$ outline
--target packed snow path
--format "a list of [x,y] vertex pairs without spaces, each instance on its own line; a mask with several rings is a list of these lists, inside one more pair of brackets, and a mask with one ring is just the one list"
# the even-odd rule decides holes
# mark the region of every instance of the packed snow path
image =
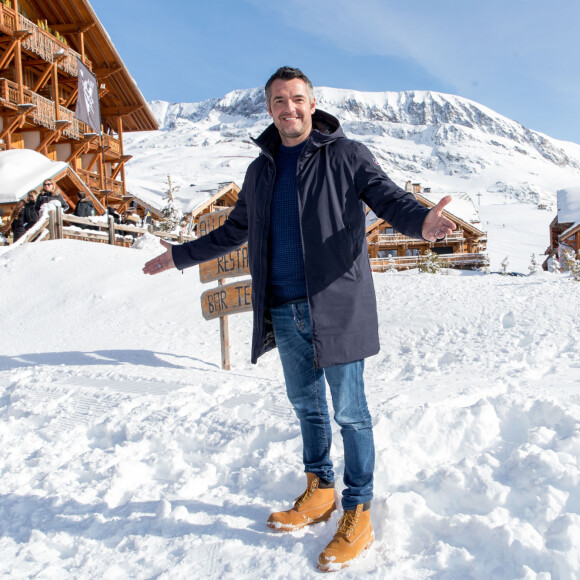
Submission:
[[[220,371],[218,324],[202,320],[198,297],[204,289],[195,270],[149,278],[139,272],[143,263],[158,252],[158,246],[139,251],[57,240],[0,253],[2,342],[0,349],[0,575],[15,578],[238,578],[316,578],[316,557],[333,535],[339,512],[328,522],[291,534],[272,534],[264,524],[271,509],[284,509],[304,488],[299,430],[285,395],[283,378],[276,353],[269,353],[254,367],[249,362],[250,314],[231,316],[232,372]],[[429,275],[411,272],[375,275],[381,324],[382,351],[366,363],[367,394],[375,425],[377,460],[373,521],[377,538],[374,547],[341,577],[546,579],[574,579],[580,575],[580,285],[562,275],[544,274],[522,278],[493,275]],[[339,431],[335,431],[333,455],[338,475],[343,471],[343,454]]]

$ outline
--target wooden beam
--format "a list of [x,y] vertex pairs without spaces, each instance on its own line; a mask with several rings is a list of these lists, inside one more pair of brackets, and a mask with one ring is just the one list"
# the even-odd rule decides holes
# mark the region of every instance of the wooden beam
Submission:
[[56,24],[49,24],[49,28],[63,34],[83,33],[95,26],[95,22],[77,22],[79,23]]
[[37,82],[31,92],[37,93],[46,83],[48,79],[52,72],[53,67],[53,63],[46,63],[46,69]]
[[60,137],[60,135],[64,127],[59,128],[54,130],[49,130],[45,138],[44,139],[35,150],[38,152],[41,152],[49,146],[53,142]]
[[6,51],[0,60],[0,69],[8,68],[8,65],[14,56],[14,50],[19,41],[17,38],[13,38],[10,42]]
[[86,171],[90,172],[96,163],[99,159],[101,155],[101,151],[98,151],[94,156],[93,158],[86,169]]
[[133,106],[110,107],[105,107],[101,109],[101,114],[104,116],[109,116],[114,117],[122,115],[128,115],[143,109],[146,105],[131,105]]
[[75,100],[77,99],[78,95],[78,84],[77,86],[74,90],[69,98],[64,105],[66,108],[70,108],[70,107]]
[[16,116],[14,116],[12,120],[8,126],[4,128],[0,134],[0,139],[4,139],[7,135],[8,136],[23,122],[26,115],[34,106],[21,105],[19,108],[20,109]]
[[122,169],[125,163],[133,157],[129,155],[123,155],[117,165],[113,171],[111,177],[112,179],[116,179],[117,176]]
[[52,78],[53,94],[53,98],[55,105],[55,119],[57,122],[60,118],[60,103],[59,90],[58,79],[57,62],[55,61],[52,66]]
[[113,75],[118,73],[122,71],[122,67],[118,65],[114,65],[112,66],[95,68],[92,72],[96,75],[99,80],[104,80]]

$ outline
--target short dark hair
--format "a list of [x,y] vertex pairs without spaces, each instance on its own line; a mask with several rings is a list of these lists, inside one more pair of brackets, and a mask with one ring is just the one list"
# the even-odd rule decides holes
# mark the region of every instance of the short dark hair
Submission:
[[299,69],[286,66],[281,67],[270,77],[265,86],[265,90],[266,100],[268,104],[272,95],[271,86],[275,80],[285,80],[300,79],[306,84],[309,96],[311,100],[314,100],[314,93],[312,84],[309,78]]

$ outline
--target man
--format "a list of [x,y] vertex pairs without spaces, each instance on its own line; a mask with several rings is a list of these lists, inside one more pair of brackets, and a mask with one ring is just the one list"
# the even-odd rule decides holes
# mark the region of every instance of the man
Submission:
[[311,81],[299,70],[283,66],[271,77],[265,87],[267,108],[274,121],[255,142],[261,149],[261,154],[249,167],[235,207],[222,227],[195,241],[175,246],[162,242],[168,250],[145,265],[144,274],[155,274],[174,267],[182,269],[225,254],[248,240],[254,319],[252,361],[277,345],[283,367],[288,395],[300,422],[307,487],[291,509],[270,514],[267,526],[280,531],[290,531],[328,519],[334,509],[334,473],[330,457],[331,429],[325,391],[325,378],[329,385],[336,419],[343,437],[345,469],[342,501],[343,513],[336,534],[319,558],[318,567],[325,572],[349,565],[374,539],[370,516],[373,483],[374,449],[371,418],[365,400],[363,376],[364,359],[379,352],[376,303],[365,238],[365,204],[404,234],[433,241],[451,233],[455,225],[441,214],[449,196],[429,211],[389,179],[364,145],[346,138],[336,118],[317,109]]
[[79,190],[77,194],[78,198],[78,201],[73,213],[75,216],[84,218],[94,216],[95,214],[95,210],[94,205],[92,201],[88,199],[85,192]]
[[40,214],[40,210],[43,205],[52,201],[59,201],[62,207],[63,212],[65,212],[69,209],[69,205],[66,202],[61,194],[57,192],[55,182],[50,179],[46,179],[43,184],[43,188],[38,196],[35,206],[37,213]]

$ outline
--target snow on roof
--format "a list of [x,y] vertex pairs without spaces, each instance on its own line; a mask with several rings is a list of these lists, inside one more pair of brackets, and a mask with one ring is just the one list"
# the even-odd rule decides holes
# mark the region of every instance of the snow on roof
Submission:
[[68,163],[52,161],[44,155],[33,150],[25,149],[18,149],[0,152],[0,203],[13,203],[24,197],[28,191],[39,188],[45,179],[51,179],[68,168]]
[[472,224],[479,229],[481,224],[480,218],[477,210],[471,198],[465,193],[428,192],[423,191],[419,194],[435,204],[447,195],[452,195],[452,200],[445,208],[446,211],[467,223]]
[[557,191],[558,223],[566,223],[570,222],[575,223],[580,222],[580,185],[569,187]]

